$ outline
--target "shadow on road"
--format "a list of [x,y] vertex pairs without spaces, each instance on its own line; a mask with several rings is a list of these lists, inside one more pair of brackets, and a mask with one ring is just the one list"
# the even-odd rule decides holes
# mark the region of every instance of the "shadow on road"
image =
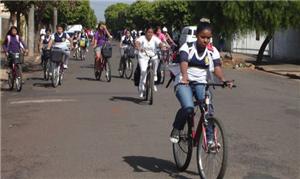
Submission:
[[53,87],[51,83],[34,83],[33,86],[37,87],[41,87],[48,88]]
[[83,77],[76,77],[76,79],[80,80],[93,81],[100,81],[95,79],[96,78]]
[[0,91],[13,91],[8,88],[1,87]]
[[94,64],[91,64],[87,65],[83,65],[79,67],[81,68],[94,68]]
[[278,177],[274,177],[270,175],[265,174],[253,173],[248,173],[248,175],[242,178],[245,179],[280,179]]
[[123,101],[127,101],[132,102],[137,104],[141,104],[144,100],[142,99],[131,97],[125,97],[117,96],[113,96],[113,97],[109,99],[112,101],[117,101],[115,100]]
[[27,80],[37,80],[44,81],[44,78],[38,77],[30,77],[32,78],[27,78]]
[[[123,156],[124,162],[125,162],[132,167],[134,172],[151,172],[158,173],[163,172],[168,174],[173,178],[185,179],[189,179],[190,178],[178,174],[178,171],[175,166],[174,163],[171,162],[166,160],[160,159],[154,157],[136,156],[125,156],[124,158]],[[189,171],[185,171],[185,173],[187,173],[191,175],[198,175],[198,173]]]

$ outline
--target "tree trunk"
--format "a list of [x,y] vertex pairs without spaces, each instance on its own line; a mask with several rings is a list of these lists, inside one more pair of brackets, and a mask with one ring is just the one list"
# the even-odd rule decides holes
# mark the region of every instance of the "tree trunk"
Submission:
[[55,6],[53,9],[53,27],[52,32],[55,32],[55,30],[57,23],[57,9]]
[[28,19],[28,47],[29,53],[28,55],[30,56],[34,56],[34,39],[35,41],[34,34],[35,36],[34,31],[34,5],[32,4],[30,8]]
[[273,36],[272,34],[268,34],[265,39],[260,48],[259,51],[256,62],[257,64],[261,64],[263,57],[263,56],[265,49],[269,43]]
[[19,33],[21,37],[23,35],[21,31],[21,13],[19,12],[18,11],[16,15],[17,23],[17,30]]

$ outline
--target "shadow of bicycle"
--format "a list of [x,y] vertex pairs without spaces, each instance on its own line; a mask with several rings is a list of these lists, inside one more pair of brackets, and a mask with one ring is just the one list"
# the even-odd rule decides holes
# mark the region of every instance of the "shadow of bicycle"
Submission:
[[93,81],[100,81],[94,78],[84,77],[83,77],[76,77],[76,79],[80,80]]
[[36,87],[40,87],[49,88],[53,88],[53,87],[51,83],[34,83],[33,86]]
[[[134,172],[151,172],[158,173],[162,172],[167,174],[171,177],[173,178],[184,179],[190,179],[187,177],[179,174],[179,173],[174,164],[174,163],[171,162],[166,160],[160,159],[154,157],[138,156],[125,156],[124,158],[123,156],[124,162],[125,162],[132,167]],[[190,171],[185,171],[185,173],[192,175],[198,175],[198,173]]]
[[109,99],[112,101],[125,101],[132,102],[136,104],[142,104],[144,101],[145,100],[137,98],[131,97],[125,97],[117,96],[113,96],[113,97]]

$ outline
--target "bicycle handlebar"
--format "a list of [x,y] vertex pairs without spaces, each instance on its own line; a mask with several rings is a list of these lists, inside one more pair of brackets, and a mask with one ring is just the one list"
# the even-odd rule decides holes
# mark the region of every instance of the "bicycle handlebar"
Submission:
[[[208,87],[212,86],[213,87],[219,86],[220,87],[224,88],[228,86],[228,83],[233,82],[235,81],[233,80],[231,81],[225,81],[222,83],[194,83],[197,85],[204,85]],[[176,85],[189,85],[191,83],[193,82],[191,82],[188,84],[183,83],[179,83]],[[232,88],[236,88],[237,87],[236,85],[232,85]]]

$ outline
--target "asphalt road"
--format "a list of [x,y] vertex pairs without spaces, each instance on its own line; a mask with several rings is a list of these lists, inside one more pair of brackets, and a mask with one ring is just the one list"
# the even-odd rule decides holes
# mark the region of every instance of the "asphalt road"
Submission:
[[[71,60],[63,85],[53,89],[48,82],[42,80],[42,71],[34,71],[26,81],[22,93],[7,91],[4,84],[1,94],[1,175],[3,179],[71,179],[160,178],[199,178],[194,154],[190,166],[186,172],[178,173],[175,168],[169,135],[174,117],[179,105],[171,88],[167,89],[160,87],[154,97],[154,106],[149,106],[139,100],[137,90],[132,81],[118,78],[117,68],[119,59],[119,51],[115,46],[111,60],[113,67],[113,77],[111,83],[94,80],[93,70],[93,53],[89,52],[88,61]],[[232,90],[226,89],[218,89],[214,91],[216,114],[224,123],[229,141],[229,150],[228,167],[225,179],[272,179],[285,178],[294,179],[299,178],[300,154],[299,138],[300,94],[300,85],[299,81],[258,71],[247,71],[225,70],[227,78],[236,80],[238,88]]]

